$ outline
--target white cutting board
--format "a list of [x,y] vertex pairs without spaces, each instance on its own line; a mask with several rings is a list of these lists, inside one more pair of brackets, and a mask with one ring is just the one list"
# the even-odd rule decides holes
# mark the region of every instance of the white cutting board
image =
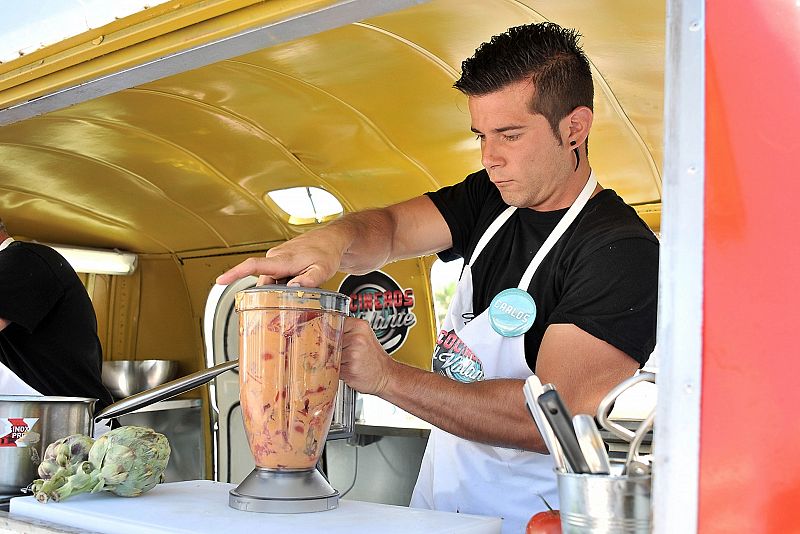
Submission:
[[160,484],[142,496],[134,498],[123,498],[105,492],[72,497],[62,502],[41,504],[32,497],[18,497],[10,500],[10,511],[13,517],[24,516],[62,525],[101,533],[120,534],[184,533],[189,534],[236,532],[241,533],[262,532],[295,534],[322,531],[328,534],[352,534],[353,530],[386,534],[433,533],[498,534],[501,528],[501,519],[347,500],[340,500],[338,509],[321,512],[298,514],[275,514],[238,511],[228,506],[228,493],[236,485],[203,480]]

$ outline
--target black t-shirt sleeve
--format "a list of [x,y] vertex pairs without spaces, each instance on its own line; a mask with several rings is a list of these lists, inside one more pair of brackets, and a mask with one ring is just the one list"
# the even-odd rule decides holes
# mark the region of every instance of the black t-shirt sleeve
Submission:
[[39,255],[23,246],[12,244],[0,253],[0,317],[20,325],[31,333],[63,295],[64,289],[50,270],[49,266]]
[[482,222],[481,215],[487,203],[497,195],[497,191],[495,187],[490,181],[485,171],[479,171],[468,176],[461,182],[426,194],[433,202],[444,218],[450,230],[453,244],[451,248],[438,253],[443,262],[465,257],[470,241],[476,230],[476,226]]
[[597,249],[579,259],[566,271],[564,283],[565,293],[547,320],[548,324],[573,324],[590,334],[618,348],[644,365],[655,346],[656,334],[657,292],[652,289],[658,284],[658,242],[642,238],[627,238],[618,240]]

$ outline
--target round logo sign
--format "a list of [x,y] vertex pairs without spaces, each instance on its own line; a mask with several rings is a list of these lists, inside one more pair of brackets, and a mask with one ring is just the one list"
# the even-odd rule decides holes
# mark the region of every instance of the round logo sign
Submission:
[[533,325],[536,315],[536,305],[529,293],[518,288],[509,288],[496,295],[491,302],[489,310],[489,321],[493,329],[499,334],[505,337],[513,337],[521,335],[528,331]]
[[387,274],[381,271],[375,271],[362,275],[347,275],[339,286],[338,292],[351,296],[350,307],[350,315],[363,319],[369,322],[378,340],[388,354],[392,354],[402,346],[407,338],[410,330],[416,325],[416,317],[413,311],[415,303],[415,296],[412,288],[403,288]]

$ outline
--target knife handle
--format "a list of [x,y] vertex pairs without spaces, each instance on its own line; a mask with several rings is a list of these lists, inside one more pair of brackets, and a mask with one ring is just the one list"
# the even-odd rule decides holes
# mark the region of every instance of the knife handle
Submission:
[[553,389],[542,393],[537,400],[557,439],[573,472],[580,474],[590,473],[591,471],[580,448],[574,429],[571,416],[557,391]]

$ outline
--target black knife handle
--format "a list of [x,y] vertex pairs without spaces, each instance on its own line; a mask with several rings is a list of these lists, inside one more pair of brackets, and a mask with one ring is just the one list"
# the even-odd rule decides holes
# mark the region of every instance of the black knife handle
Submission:
[[572,417],[557,391],[553,389],[540,394],[537,401],[549,423],[564,452],[566,459],[574,473],[590,473],[591,471],[584,457],[579,445],[572,422]]

